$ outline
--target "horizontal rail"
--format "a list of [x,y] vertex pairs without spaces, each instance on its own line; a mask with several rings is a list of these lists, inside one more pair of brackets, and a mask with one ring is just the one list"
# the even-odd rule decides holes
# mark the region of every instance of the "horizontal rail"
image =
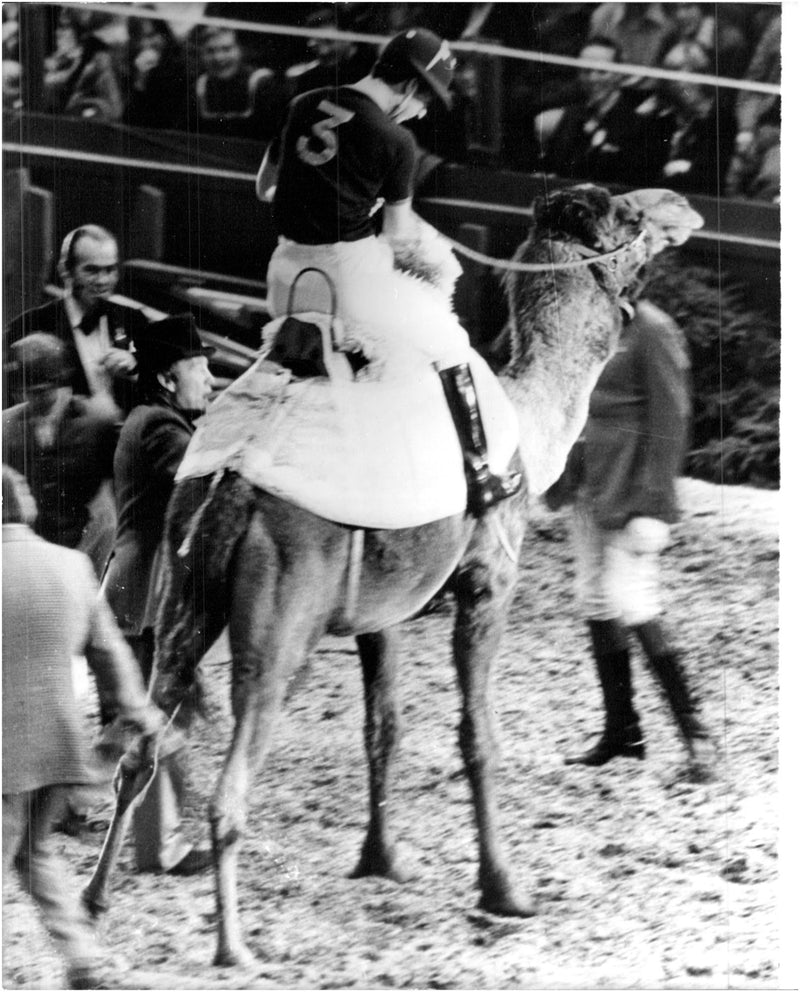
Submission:
[[[152,171],[178,173],[251,183],[255,183],[255,173],[244,172],[176,163],[168,163],[155,160],[140,159],[23,143],[3,142],[3,151],[34,156],[62,158],[78,161],[129,167]],[[520,207],[508,204],[496,204],[480,201],[434,197],[419,197],[418,203],[433,206],[442,206],[491,213],[529,217],[530,207]],[[759,238],[738,234],[733,235],[715,231],[700,230],[694,233],[695,237],[776,250],[780,248],[780,240]]]
[[180,278],[232,283],[239,287],[249,287],[262,294],[266,293],[266,282],[204,270],[188,269],[184,267],[145,259],[133,258],[124,262],[127,269],[149,271],[159,274],[173,275]]
[[50,157],[103,164],[124,166],[146,170],[178,173],[237,181],[255,183],[256,174],[210,167],[166,162],[153,159],[140,159],[57,147],[15,142],[3,142],[2,146],[3,152],[43,157]]

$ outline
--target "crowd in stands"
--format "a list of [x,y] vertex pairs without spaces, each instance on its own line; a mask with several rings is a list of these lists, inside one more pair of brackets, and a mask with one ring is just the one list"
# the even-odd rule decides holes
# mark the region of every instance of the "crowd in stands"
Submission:
[[613,63],[780,84],[781,5],[765,3],[418,3],[346,3],[213,3],[153,5],[153,19],[57,5],[39,5],[45,42],[42,58],[31,68],[20,55],[21,3],[3,4],[3,105],[6,110],[29,109],[133,126],[213,134],[268,143],[280,129],[285,107],[295,94],[320,86],[351,83],[368,73],[379,46],[352,39],[237,30],[204,22],[209,17],[385,37],[407,26],[426,26],[452,41],[474,41],[586,60],[595,64],[578,67],[461,51],[452,112],[434,110],[413,129],[424,149],[446,161],[489,165],[610,183],[663,184],[689,192],[754,198],[779,201],[780,95],[611,71],[597,65]]

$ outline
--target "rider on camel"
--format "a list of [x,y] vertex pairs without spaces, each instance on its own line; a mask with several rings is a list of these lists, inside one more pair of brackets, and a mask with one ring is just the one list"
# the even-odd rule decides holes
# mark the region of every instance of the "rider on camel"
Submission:
[[[267,306],[275,318],[288,313],[290,292],[300,271],[309,267],[324,271],[336,287],[336,310],[350,334],[370,341],[377,334],[388,343],[398,339],[411,343],[439,372],[464,455],[468,511],[477,517],[521,488],[521,476],[516,472],[501,477],[490,472],[485,436],[470,367],[472,354],[467,336],[453,312],[447,287],[440,290],[394,265],[401,261],[416,269],[437,269],[445,282],[447,270],[460,270],[449,248],[412,210],[412,187],[419,151],[413,135],[401,123],[423,116],[435,97],[449,106],[455,60],[447,43],[428,30],[411,28],[395,36],[382,51],[369,75],[351,85],[313,90],[293,99],[279,142],[267,150],[256,182],[258,198],[272,201],[279,242],[269,264]],[[324,311],[332,307],[321,302],[318,280],[306,277],[294,288],[302,311]],[[382,233],[376,237],[373,216],[382,203]],[[278,176],[271,189],[275,162]]]

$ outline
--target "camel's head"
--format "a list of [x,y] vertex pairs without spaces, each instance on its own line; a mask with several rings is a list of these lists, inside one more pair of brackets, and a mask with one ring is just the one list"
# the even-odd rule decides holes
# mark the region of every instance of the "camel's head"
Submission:
[[665,189],[642,189],[613,197],[605,188],[587,184],[581,184],[559,190],[545,198],[538,198],[533,205],[534,226],[538,235],[547,233],[576,240],[586,247],[602,253],[634,240],[643,229],[646,233],[644,261],[671,245],[679,245],[685,242],[693,231],[703,226],[703,219],[689,204],[685,197]]
[[599,259],[595,272],[602,272],[606,285],[618,293],[621,299],[633,302],[641,289],[646,264],[657,254],[667,247],[684,243],[693,232],[703,226],[703,219],[689,204],[685,197],[665,189],[644,189],[613,196],[604,188],[587,183],[562,189],[534,202],[532,233],[538,238],[581,246],[577,250],[587,257],[581,248],[601,256],[613,253],[608,259]]

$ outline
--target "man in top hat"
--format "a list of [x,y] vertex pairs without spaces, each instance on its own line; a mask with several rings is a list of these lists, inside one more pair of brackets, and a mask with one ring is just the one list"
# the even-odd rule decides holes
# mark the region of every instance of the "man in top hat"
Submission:
[[[520,475],[497,476],[490,472],[484,433],[469,364],[473,357],[468,337],[452,311],[450,298],[459,267],[447,245],[428,228],[423,234],[422,223],[412,210],[412,191],[419,153],[414,137],[402,123],[424,116],[431,101],[440,100],[449,108],[455,61],[447,42],[424,28],[410,28],[395,36],[383,49],[369,74],[351,85],[326,87],[301,94],[291,102],[278,149],[268,149],[258,173],[256,191],[260,199],[272,200],[279,243],[269,263],[267,305],[274,318],[286,314],[295,279],[308,266],[322,270],[335,285],[337,314],[345,324],[387,341],[407,341],[421,356],[437,366],[463,451],[468,494],[467,510],[477,516],[520,489]],[[295,286],[295,310],[330,311],[330,299],[319,294],[322,280],[306,277]],[[398,260],[439,271],[443,276],[441,293],[395,266]],[[375,237],[374,214],[382,204],[382,237]],[[274,190],[269,186],[278,163]]]
[[[159,548],[167,509],[176,473],[194,431],[194,421],[205,411],[213,387],[207,359],[214,349],[204,346],[192,315],[188,313],[153,322],[136,338],[140,403],[131,411],[122,428],[114,460],[115,493],[118,523],[110,561],[102,588],[121,629],[139,661],[145,681],[149,679],[153,660],[153,631],[158,600]],[[192,874],[211,865],[210,852],[192,849],[182,836],[180,827],[183,772],[179,753],[159,763],[157,775],[133,818],[137,868],[141,871],[167,871],[179,874]]]
[[73,394],[72,373],[65,344],[53,335],[36,332],[11,345],[10,355],[14,370],[22,385],[23,402],[3,412],[3,460],[27,479],[38,508],[35,530],[45,540],[89,554],[98,576],[104,568],[114,535],[115,517],[111,487],[114,454],[120,425],[104,403]]
[[[119,280],[120,264],[117,241],[109,231],[97,225],[87,223],[68,233],[62,243],[58,264],[58,273],[66,289],[63,297],[27,311],[12,321],[6,330],[4,351],[15,342],[35,331],[47,332],[59,338],[65,346],[70,385],[76,395],[101,397],[124,413],[131,408],[135,395],[136,360],[131,346],[138,333],[148,322],[139,310],[111,301]],[[4,375],[5,396],[14,398],[20,387],[19,379],[13,373]]]

